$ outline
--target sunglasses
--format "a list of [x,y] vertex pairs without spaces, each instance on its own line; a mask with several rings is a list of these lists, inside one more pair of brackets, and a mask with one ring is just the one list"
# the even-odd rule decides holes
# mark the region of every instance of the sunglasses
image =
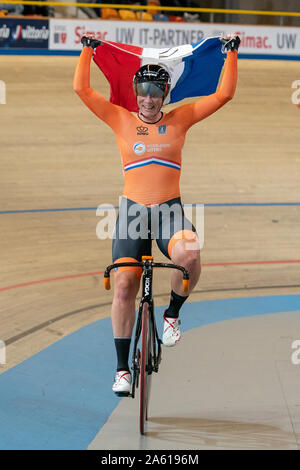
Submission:
[[[157,85],[153,83],[149,82],[145,82],[141,83],[136,84],[136,95],[145,97],[148,95],[155,98],[163,98],[164,96],[165,91]],[[165,84],[162,83],[162,85],[165,89]]]

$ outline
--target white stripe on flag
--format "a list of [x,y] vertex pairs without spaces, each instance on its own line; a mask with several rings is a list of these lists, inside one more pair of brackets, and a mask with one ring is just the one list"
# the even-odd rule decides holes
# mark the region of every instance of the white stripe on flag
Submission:
[[177,60],[181,61],[183,57],[190,56],[193,52],[193,48],[191,44],[188,44],[170,48],[162,48],[158,49],[152,48],[144,48],[142,54],[143,59],[157,60],[158,62],[165,63],[169,61],[177,61]]
[[185,65],[184,61],[182,59],[191,55],[209,39],[212,38],[206,38],[195,47],[190,44],[181,45],[177,47],[161,49],[148,48],[144,48],[142,53],[142,57],[141,66],[153,63],[157,63],[163,66],[167,70],[171,77],[171,86],[170,91],[166,97],[164,101],[164,105],[170,104],[172,90],[176,87],[177,83],[184,71]]

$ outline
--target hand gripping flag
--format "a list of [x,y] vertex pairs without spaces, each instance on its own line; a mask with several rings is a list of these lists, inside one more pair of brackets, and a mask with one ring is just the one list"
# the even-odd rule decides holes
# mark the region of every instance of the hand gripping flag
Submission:
[[143,48],[131,45],[103,41],[101,46],[97,47],[94,56],[94,61],[106,77],[110,85],[110,101],[131,111],[138,112],[136,99],[133,89],[133,76],[141,66],[149,64],[159,64],[166,68],[171,77],[171,89],[163,104],[173,103],[189,97],[206,96],[215,92],[217,87],[220,75],[224,62],[224,55],[222,51],[222,43],[218,37],[211,37],[194,44],[188,44],[166,49]]

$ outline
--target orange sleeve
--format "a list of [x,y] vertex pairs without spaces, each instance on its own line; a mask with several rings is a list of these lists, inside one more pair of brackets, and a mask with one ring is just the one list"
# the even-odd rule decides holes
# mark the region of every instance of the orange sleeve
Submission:
[[181,119],[187,129],[194,124],[209,116],[233,98],[235,92],[237,81],[237,51],[228,51],[225,63],[224,73],[219,87],[216,92],[193,103],[182,106],[173,111],[176,112],[182,113]]
[[73,86],[74,90],[89,109],[101,119],[107,123],[110,127],[115,128],[117,125],[118,119],[121,113],[121,108],[118,106],[113,104],[106,99],[99,93],[90,87],[90,64],[93,53],[93,49],[89,47],[83,47],[74,75]]

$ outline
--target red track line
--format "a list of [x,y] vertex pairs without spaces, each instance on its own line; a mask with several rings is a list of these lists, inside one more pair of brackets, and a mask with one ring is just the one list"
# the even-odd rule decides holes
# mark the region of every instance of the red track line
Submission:
[[[33,281],[4,287],[0,288],[0,292],[18,288],[23,287],[44,283],[75,278],[87,277],[95,275],[100,275],[104,273],[104,271],[98,271],[100,272],[95,272],[79,274],[69,275]],[[206,264],[202,264],[202,267],[231,266],[246,265],[252,265],[275,264],[283,264],[300,263],[300,260],[269,260],[264,261],[255,261],[233,262],[211,263]]]

